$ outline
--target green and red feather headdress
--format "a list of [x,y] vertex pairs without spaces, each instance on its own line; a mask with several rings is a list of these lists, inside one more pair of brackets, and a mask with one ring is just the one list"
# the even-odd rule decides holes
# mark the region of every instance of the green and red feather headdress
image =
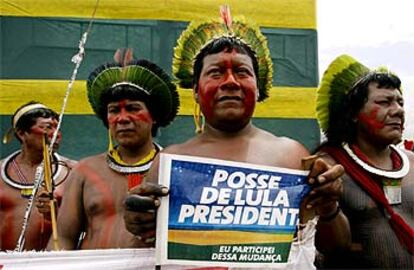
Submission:
[[114,56],[115,62],[102,65],[95,69],[90,75],[87,81],[87,89],[88,99],[94,111],[98,117],[105,121],[106,117],[105,113],[107,104],[103,104],[102,98],[104,93],[120,85],[127,85],[134,89],[141,92],[149,97],[148,101],[154,104],[150,107],[157,109],[150,112],[158,126],[167,126],[175,117],[179,108],[179,96],[176,87],[171,81],[170,77],[159,67],[155,64],[146,60],[133,60],[132,55],[132,50],[118,50]]
[[258,73],[259,101],[261,101],[268,97],[268,92],[272,85],[272,77],[273,71],[272,62],[266,39],[257,26],[253,23],[243,18],[239,18],[231,19],[230,12],[228,6],[222,6],[220,12],[222,18],[213,19],[206,21],[197,21],[191,22],[187,28],[182,33],[174,50],[173,64],[172,68],[174,76],[180,86],[184,88],[193,88],[193,67],[195,58],[206,45],[222,37],[233,37],[238,39],[245,44],[249,46],[256,55],[258,62],[259,69]]

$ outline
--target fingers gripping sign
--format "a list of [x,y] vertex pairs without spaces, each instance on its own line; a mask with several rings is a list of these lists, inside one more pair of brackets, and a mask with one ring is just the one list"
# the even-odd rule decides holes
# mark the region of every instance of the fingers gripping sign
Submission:
[[142,184],[132,189],[126,199],[124,205],[125,207],[124,218],[127,230],[135,235],[140,239],[145,241],[154,239],[156,226],[156,211],[160,205],[159,197],[168,195],[168,190],[166,187],[151,183],[145,182]]
[[341,176],[344,174],[344,169],[342,166],[337,164],[332,166],[322,159],[314,155],[313,160],[307,160],[307,169],[311,170],[308,177],[308,181],[312,188],[311,192],[309,194],[305,199],[303,203],[304,211],[307,212],[305,216],[314,215],[319,215],[323,219],[334,217],[339,211],[338,204],[338,200],[342,192],[343,188]]

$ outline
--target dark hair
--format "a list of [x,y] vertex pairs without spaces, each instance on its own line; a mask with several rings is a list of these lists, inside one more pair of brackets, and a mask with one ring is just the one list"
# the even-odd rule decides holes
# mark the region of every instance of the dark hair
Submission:
[[[139,60],[133,60],[127,64],[130,65],[137,65],[149,70],[161,79],[168,87],[170,96],[166,96],[159,91],[152,91],[149,95],[140,89],[132,85],[124,84],[115,86],[103,91],[99,101],[100,105],[97,110],[96,114],[103,122],[108,129],[107,110],[107,105],[111,102],[115,102],[124,99],[136,100],[144,102],[148,109],[154,121],[151,133],[153,137],[155,137],[160,126],[163,127],[168,125],[174,118],[178,112],[179,106],[179,96],[176,89],[176,85],[172,83],[168,74],[157,65],[145,59],[141,59]],[[100,73],[109,68],[114,67],[121,67],[121,64],[117,63],[108,63],[98,67],[89,75],[88,84],[90,84]],[[163,101],[165,102],[169,100],[171,104],[171,110],[166,113],[166,108],[161,109],[156,105]]]
[[[32,126],[36,123],[37,119],[41,117],[44,118],[52,118],[58,121],[59,121],[59,116],[56,112],[51,109],[47,108],[37,108],[23,114],[19,119],[16,124],[15,130],[20,130],[24,132],[29,132]],[[13,115],[11,119],[13,126],[13,120],[17,112],[24,107],[34,104],[38,104],[40,102],[35,101],[31,101],[19,107]],[[20,138],[17,135],[15,131],[15,137],[21,142]]]
[[252,60],[254,72],[256,77],[256,83],[258,87],[259,70],[257,58],[255,52],[245,43],[240,39],[236,37],[229,36],[225,36],[213,40],[204,47],[202,49],[196,56],[193,68],[193,87],[197,86],[201,73],[203,66],[203,60],[207,55],[216,54],[224,51],[229,52],[233,50],[239,53],[248,55]]
[[368,100],[368,88],[371,83],[376,83],[378,88],[393,89],[397,89],[401,91],[401,81],[395,74],[383,72],[375,71],[367,74],[359,78],[348,93],[342,96],[338,94],[331,97],[331,99],[338,99],[337,101],[331,100],[329,110],[329,125],[326,134],[328,141],[327,143],[331,145],[339,145],[344,142],[351,143],[356,139],[356,123],[353,121]]

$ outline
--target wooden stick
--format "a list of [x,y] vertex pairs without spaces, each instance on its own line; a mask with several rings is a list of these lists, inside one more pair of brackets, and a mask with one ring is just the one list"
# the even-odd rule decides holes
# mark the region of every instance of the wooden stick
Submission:
[[54,250],[59,250],[59,245],[57,233],[57,228],[56,209],[55,200],[53,196],[53,183],[51,169],[51,164],[48,146],[46,143],[46,133],[43,139],[43,157],[45,170],[44,171],[44,178],[47,192],[52,195],[51,196],[49,203],[51,212],[52,234],[53,244]]
[[320,153],[312,155],[302,158],[301,163],[302,169],[305,170],[311,170],[312,167],[314,162],[319,158],[328,155],[325,153]]

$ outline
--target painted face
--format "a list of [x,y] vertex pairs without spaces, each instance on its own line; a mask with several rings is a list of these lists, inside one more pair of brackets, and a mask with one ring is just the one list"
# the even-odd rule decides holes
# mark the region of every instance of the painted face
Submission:
[[358,115],[357,120],[361,132],[370,138],[387,142],[388,143],[395,143],[400,141],[404,127],[404,111],[403,107],[404,101],[401,92],[397,89],[378,88],[376,83],[371,83],[368,88],[368,99]]
[[200,78],[197,86],[198,102],[208,124],[212,125],[216,122],[222,121],[227,122],[241,122],[245,124],[249,122],[253,114],[256,102],[258,91],[252,61],[248,55],[240,54],[234,50],[229,52],[224,51],[216,54],[208,55],[203,59],[203,67],[201,71]]
[[[46,134],[49,141],[50,142],[57,127],[58,123],[57,119],[40,117],[36,119],[35,124],[30,128],[29,132],[25,132],[23,136],[23,142],[29,145],[35,146],[38,148],[42,148],[42,137]],[[54,146],[55,150],[56,150],[60,142],[62,137],[60,132],[59,132],[56,139]]]
[[144,102],[126,99],[123,100],[109,103],[107,107],[108,109],[107,119],[112,136],[120,145],[127,144],[134,144],[143,139],[148,139],[151,135],[151,131],[153,124],[153,120]]

